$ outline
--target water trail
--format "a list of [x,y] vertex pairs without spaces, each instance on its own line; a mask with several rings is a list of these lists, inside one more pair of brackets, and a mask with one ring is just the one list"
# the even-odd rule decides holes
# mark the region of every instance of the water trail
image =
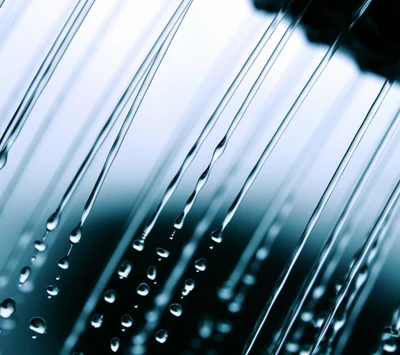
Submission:
[[231,123],[226,133],[214,150],[209,164],[196,183],[194,190],[185,205],[182,212],[175,221],[174,226],[175,230],[179,230],[183,228],[186,217],[195,203],[197,197],[202,189],[205,185],[211,173],[213,167],[217,161],[223,154],[227,146],[232,135],[247,111],[247,110],[260,88],[277,59],[299,23],[305,11],[305,9],[302,14],[294,19],[292,21],[282,37],[257,78],[237,113]]
[[[153,178],[148,181],[138,197],[130,215],[128,218],[129,223],[118,246],[113,254],[86,303],[70,335],[66,341],[61,354],[69,354],[76,343],[80,335],[85,330],[86,322],[93,310],[108,281],[115,272],[115,267],[119,263],[124,252],[128,245],[137,231],[143,220],[149,212],[150,207],[155,200],[156,195],[154,186],[159,186],[167,168],[170,166],[177,152],[181,147],[181,143],[188,135],[193,126],[189,120],[182,129],[173,141],[173,147],[165,149],[164,157],[162,156],[155,172],[151,174]],[[209,105],[210,100],[218,84],[214,79],[216,75],[224,77],[229,67],[225,65],[223,60],[227,57],[235,58],[244,51],[240,50],[231,53],[232,46],[229,46],[229,50],[222,53],[221,59],[216,61],[217,65],[206,77],[202,86],[195,97],[193,104],[188,106],[191,109],[184,115],[187,117],[192,117]],[[239,34],[244,35],[243,30]],[[236,37],[235,43],[238,43]]]
[[0,161],[1,159],[0,170],[6,163],[9,150],[21,131],[29,115],[44,89],[47,85],[62,58],[90,10],[96,0],[79,0],[77,4],[52,46],[49,52],[44,60],[26,92],[22,100],[10,121],[6,129],[0,139]]
[[[45,190],[37,206],[43,206],[48,200],[47,196],[54,190],[67,167],[84,139],[85,135],[96,121],[96,119],[103,111],[108,98],[115,89],[116,84],[120,82],[125,75],[127,70],[130,66],[133,58],[137,55],[137,50],[143,45],[146,40],[148,31],[150,31],[162,15],[167,5],[167,1],[147,27],[136,43],[131,49],[118,69],[113,79],[107,86],[103,92],[80,130],[78,135],[74,139],[61,164],[53,175],[51,181]],[[105,140],[117,121],[120,113],[124,110],[136,88],[141,82],[143,77],[147,71],[149,66],[152,62],[158,48],[153,46],[153,50],[151,50],[142,64],[143,68],[137,71],[135,81],[130,89],[128,87],[119,102],[118,114],[116,113],[109,118],[104,125],[97,138],[97,144],[99,145],[90,151],[71,183],[64,196],[64,203],[62,203],[65,207],[78,185],[101,145]],[[8,275],[17,267],[19,258],[28,242],[33,237],[33,233],[41,220],[34,211],[25,227],[17,245],[6,264],[3,274],[0,278],[0,289],[6,286],[9,281]],[[159,40],[159,44],[163,43],[165,36],[160,35]],[[44,240],[49,234],[45,233]],[[127,94],[128,90],[132,93],[131,95]],[[59,206],[60,213],[59,218],[62,211]]]
[[243,351],[246,355],[250,351],[275,302],[278,298],[294,266],[308,239],[331,196],[342,175],[369,126],[376,114],[393,83],[392,79],[388,79],[385,83],[358,130],[342,159],[320,199],[307,224],[289,260],[277,280],[274,287],[271,295],[259,317],[253,330],[250,335]]
[[314,354],[317,350],[340,306],[345,298],[352,283],[358,274],[365,260],[368,256],[369,252],[378,238],[382,228],[388,223],[392,223],[393,216],[395,211],[398,207],[398,198],[400,194],[400,180],[396,186],[386,204],[375,224],[370,234],[366,240],[359,254],[350,267],[343,284],[340,288],[333,302],[333,304],[328,314],[323,322],[315,343],[313,345],[310,354]]
[[[314,147],[321,147],[327,139],[326,132],[332,133],[339,122],[339,119],[345,110],[352,101],[357,91],[360,81],[360,77],[357,77],[346,89],[342,91],[337,100],[334,101],[335,106],[329,110],[323,119],[319,122],[317,127],[306,145],[297,156],[302,157],[301,159],[295,159],[295,164],[291,167],[288,175],[277,190],[268,208],[231,274],[221,288],[219,293],[224,300],[233,293],[242,277],[247,269],[253,270],[253,267],[248,265],[256,260],[263,262],[268,257],[270,248],[283,225],[284,221],[292,208],[291,207],[295,198],[296,187],[300,185],[310,167],[315,160],[320,151]],[[263,256],[262,260],[255,258],[258,249],[266,251]],[[270,215],[272,211],[276,211],[271,221]]]
[[[36,151],[40,144],[41,140],[45,137],[51,126],[51,122],[55,117],[59,108],[63,105],[68,93],[77,82],[81,73],[85,66],[85,62],[89,62],[96,51],[96,49],[101,38],[107,31],[114,20],[120,12],[126,2],[119,2],[106,17],[100,26],[99,30],[89,43],[85,50],[77,61],[69,78],[57,96],[38,129],[30,145],[27,149],[16,169],[12,178],[5,188],[0,200],[0,217],[4,209],[4,208],[23,175],[24,170],[31,158],[35,155]],[[81,129],[87,132],[87,129]]]
[[[275,346],[274,354],[278,354],[280,349],[299,313],[304,303],[314,286],[317,279],[327,260],[336,241],[342,233],[343,229],[350,217],[352,212],[379,162],[388,145],[399,125],[400,121],[400,109],[393,119],[388,129],[382,138],[376,150],[368,163],[366,168],[363,172],[341,214],[333,229],[323,246],[322,249],[315,262],[310,273],[304,282],[302,288],[297,297],[292,309],[286,318],[283,332]],[[390,87],[390,79],[384,85],[381,92],[378,96],[383,92],[387,92],[385,88],[388,84]]]
[[[250,69],[258,57],[264,47],[282,20],[287,11],[287,7],[279,11],[272,21],[256,46],[237,75],[214,112],[204,127],[201,133],[182,163],[177,173],[171,181],[164,194],[159,205],[154,213],[147,223],[138,242],[144,243],[154,226],[161,212],[177,188],[180,181],[186,171],[190,166],[202,145],[233,96]],[[292,0],[290,4],[294,1]]]

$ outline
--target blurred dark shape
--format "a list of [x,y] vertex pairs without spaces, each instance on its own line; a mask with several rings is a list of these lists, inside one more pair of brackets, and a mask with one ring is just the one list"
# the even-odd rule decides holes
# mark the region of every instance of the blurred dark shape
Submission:
[[[356,24],[350,34],[344,41],[341,48],[355,59],[361,70],[374,72],[385,77],[389,76],[400,57],[400,0],[374,0]],[[313,0],[301,22],[309,41],[331,45],[340,33],[344,31],[349,24],[355,11],[362,5],[363,1],[357,0]],[[253,0],[256,8],[271,12],[277,12],[283,7],[288,5],[289,1],[281,0]],[[299,14],[310,0],[295,0],[287,10],[292,17]]]

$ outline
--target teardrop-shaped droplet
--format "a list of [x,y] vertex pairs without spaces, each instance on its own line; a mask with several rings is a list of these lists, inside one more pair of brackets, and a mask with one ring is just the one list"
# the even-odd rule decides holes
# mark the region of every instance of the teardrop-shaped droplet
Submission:
[[132,269],[132,265],[129,261],[126,261],[122,262],[118,269],[118,274],[120,279],[124,279],[128,277]]
[[19,279],[19,283],[22,285],[23,284],[27,281],[31,274],[31,270],[30,267],[26,266],[24,267],[23,267],[20,273]]
[[148,279],[153,280],[155,280],[157,275],[157,268],[154,266],[150,266],[147,271],[147,275]]
[[170,254],[169,251],[166,250],[162,248],[157,248],[156,251],[157,255],[161,258],[168,258]]
[[103,315],[101,314],[94,314],[91,319],[91,325],[95,328],[100,328],[103,322]]
[[134,240],[132,246],[135,250],[139,251],[143,251],[144,247],[144,243],[140,240]]
[[133,320],[131,316],[127,314],[126,314],[122,316],[121,321],[121,325],[126,328],[128,328],[132,326],[133,324]]
[[60,268],[65,270],[69,268],[70,263],[68,255],[65,256],[60,259],[59,258],[58,265]]
[[194,288],[195,287],[195,283],[194,280],[190,279],[189,279],[185,281],[184,286],[182,290],[182,294],[183,296],[187,296]]
[[211,238],[215,243],[219,243],[218,244],[222,242],[223,238],[222,239],[222,235],[221,231],[222,229],[221,227],[217,229],[211,233]]
[[0,153],[0,170],[6,165],[7,161],[8,151],[7,149],[3,149]]
[[174,303],[169,306],[170,313],[175,316],[178,317],[180,317],[182,314],[182,308],[180,304],[178,303]]
[[111,339],[110,343],[110,347],[113,352],[117,352],[119,348],[120,344],[120,342],[119,338],[115,337]]
[[137,293],[141,296],[146,296],[148,295],[150,291],[150,287],[145,283],[141,283],[138,287],[137,289]]
[[48,295],[51,296],[57,296],[59,293],[59,289],[54,285],[48,285],[46,289]]
[[82,229],[80,223],[78,226],[73,229],[70,235],[69,239],[72,244],[76,244],[79,243],[82,237]]
[[6,298],[0,305],[0,316],[3,318],[7,318],[11,317],[14,313],[16,309],[16,305],[14,300],[10,298]]
[[168,337],[168,332],[166,330],[162,329],[155,334],[155,337],[156,341],[162,344],[166,342]]
[[49,218],[47,221],[46,226],[47,231],[51,232],[52,231],[57,227],[60,221],[61,217],[59,210],[56,210]]
[[44,319],[40,317],[35,317],[30,320],[29,327],[31,330],[38,334],[45,334],[47,331],[47,327],[46,323]]
[[195,267],[198,272],[201,271],[201,272],[206,270],[207,266],[207,262],[204,258],[200,258],[202,259],[199,259],[194,263]]
[[47,245],[41,241],[35,241],[34,244],[35,249],[40,252],[42,252],[46,250],[47,249]]
[[116,292],[113,290],[107,290],[104,294],[104,299],[106,302],[111,304],[115,302],[116,298]]

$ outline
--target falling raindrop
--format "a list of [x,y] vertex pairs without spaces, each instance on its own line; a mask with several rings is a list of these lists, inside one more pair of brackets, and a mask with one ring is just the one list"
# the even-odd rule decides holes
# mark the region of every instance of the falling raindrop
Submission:
[[58,265],[60,268],[65,270],[69,268],[70,263],[68,255],[67,255],[63,257],[58,261]]
[[156,341],[162,344],[166,342],[168,337],[168,332],[166,330],[162,329],[155,334],[155,337]]
[[103,315],[101,314],[94,314],[91,319],[91,323],[92,327],[96,328],[100,328],[103,322]]
[[47,249],[47,245],[44,242],[40,241],[35,241],[34,244],[35,249],[40,252],[42,252],[46,250]]
[[14,300],[10,298],[6,298],[0,305],[0,316],[3,318],[7,318],[11,317],[14,313],[16,309],[16,305]]
[[35,317],[30,320],[29,327],[31,330],[38,334],[45,334],[47,331],[47,327],[46,323],[44,319],[40,317]]
[[59,293],[59,289],[54,285],[48,285],[46,289],[48,295],[51,296],[57,296]]
[[150,280],[154,281],[156,279],[157,273],[157,268],[154,266],[150,266],[147,271],[147,276]]
[[169,306],[170,313],[175,316],[178,317],[180,317],[182,314],[182,308],[180,304],[178,303],[174,303]]
[[156,251],[157,255],[161,258],[168,258],[170,254],[169,251],[166,250],[162,248],[157,248]]
[[133,320],[131,316],[127,314],[126,314],[122,316],[121,321],[121,325],[126,328],[128,328],[132,326],[133,324]]
[[132,265],[129,261],[126,261],[122,262],[118,269],[118,274],[120,279],[124,279],[128,277],[132,269]]
[[194,289],[195,285],[195,281],[191,279],[189,279],[185,281],[184,286],[182,290],[182,296],[186,296]]
[[207,266],[207,261],[203,258],[196,260],[194,264],[197,272],[198,272],[202,271],[201,272],[206,270]]
[[48,219],[46,224],[46,228],[48,232],[50,232],[57,228],[61,218],[61,214],[60,214],[59,210],[56,210]]
[[31,270],[30,267],[24,266],[26,267],[23,267],[20,273],[19,280],[20,285],[24,284],[27,281],[31,274]]
[[111,339],[110,343],[110,347],[113,352],[117,352],[119,348],[120,344],[120,342],[119,338],[115,337]]
[[113,290],[107,290],[104,294],[104,299],[106,302],[111,304],[115,302],[116,298],[116,292]]
[[81,225],[79,225],[73,229],[70,235],[69,239],[72,244],[76,244],[79,243],[82,237],[82,230]]
[[137,293],[141,296],[146,296],[148,295],[150,291],[150,287],[145,283],[141,283],[137,288]]

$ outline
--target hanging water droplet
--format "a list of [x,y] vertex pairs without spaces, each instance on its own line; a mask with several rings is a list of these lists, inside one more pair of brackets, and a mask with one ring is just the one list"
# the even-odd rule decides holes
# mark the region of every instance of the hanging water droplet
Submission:
[[178,317],[180,317],[182,314],[182,308],[180,304],[178,303],[174,303],[169,306],[170,313],[175,316]]
[[121,325],[126,328],[128,328],[132,326],[133,324],[133,320],[130,315],[126,314],[122,316],[121,321]]
[[59,289],[54,285],[48,285],[46,289],[48,295],[51,296],[57,296],[59,293]]
[[157,255],[161,257],[159,258],[168,258],[170,254],[169,251],[166,250],[162,248],[157,248],[156,251]]
[[47,221],[46,227],[47,231],[51,232],[52,231],[57,227],[60,221],[61,215],[59,211],[60,210],[56,210],[49,218]]
[[211,233],[211,238],[215,243],[219,244],[221,243],[223,239],[221,231],[221,228],[220,228],[216,230]]
[[166,342],[168,337],[168,332],[166,330],[162,329],[155,334],[155,337],[156,341],[162,344]]
[[3,318],[8,318],[12,316],[16,309],[16,305],[14,300],[10,298],[6,298],[0,305],[0,316]]
[[76,244],[79,243],[82,237],[82,229],[80,223],[78,226],[73,229],[70,235],[69,239],[72,244]]
[[44,242],[40,241],[35,241],[34,244],[35,249],[40,252],[42,252],[46,250],[47,249],[47,245]]
[[183,296],[187,296],[194,288],[195,287],[195,283],[194,280],[190,279],[189,279],[185,281],[184,286],[182,290],[182,294]]
[[207,266],[207,261],[203,258],[199,259],[198,259],[194,264],[197,272],[202,272],[206,270]]
[[126,261],[122,262],[118,269],[118,274],[120,279],[124,279],[128,277],[132,269],[132,265],[129,261]]
[[19,280],[20,285],[24,284],[27,281],[31,274],[31,270],[30,267],[26,266],[24,267],[23,267],[20,273]]
[[103,315],[101,314],[94,314],[91,319],[91,325],[95,328],[100,328],[103,322]]
[[134,249],[138,251],[142,251],[144,248],[144,243],[140,240],[134,240],[132,246]]
[[35,317],[30,320],[29,327],[31,330],[38,334],[45,334],[47,331],[47,327],[46,323],[44,319],[40,317]]
[[150,291],[150,287],[145,283],[141,283],[137,288],[137,293],[141,296],[146,296],[148,295]]
[[65,256],[60,259],[59,258],[58,265],[60,268],[65,270],[69,268],[70,263],[68,255]]
[[147,277],[151,280],[155,280],[157,275],[157,268],[154,266],[150,266],[147,271]]
[[113,290],[107,290],[104,294],[104,299],[106,302],[111,304],[115,302],[116,298],[116,292]]
[[113,352],[117,352],[119,348],[120,344],[120,342],[119,338],[115,337],[111,339],[110,343],[110,347]]

